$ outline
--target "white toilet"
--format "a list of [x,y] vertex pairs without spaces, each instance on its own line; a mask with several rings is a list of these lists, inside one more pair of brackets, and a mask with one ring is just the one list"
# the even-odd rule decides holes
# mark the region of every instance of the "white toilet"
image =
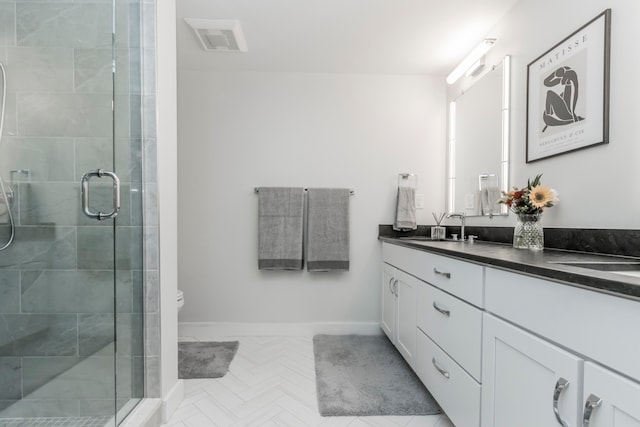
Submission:
[[184,304],[184,298],[183,291],[178,289],[177,294],[177,306],[178,312],[181,310]]

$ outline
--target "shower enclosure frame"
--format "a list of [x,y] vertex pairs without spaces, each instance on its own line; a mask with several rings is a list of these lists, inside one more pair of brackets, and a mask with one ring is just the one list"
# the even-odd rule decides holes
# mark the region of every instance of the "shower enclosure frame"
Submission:
[[[9,124],[0,143],[0,174],[16,188],[17,232],[15,242],[0,254],[0,295],[17,300],[17,308],[0,303],[0,322],[26,330],[39,322],[39,327],[20,337],[26,344],[0,336],[0,375],[19,371],[20,385],[0,392],[0,423],[25,418],[42,420],[104,416],[110,426],[118,425],[143,397],[160,397],[158,233],[155,158],[155,1],[118,0],[97,2],[54,1],[42,3],[16,0],[0,3],[0,23],[15,22],[0,32],[0,60],[9,66]],[[112,169],[122,180],[123,209],[115,219],[94,224],[80,213],[80,175],[90,169]],[[91,180],[91,202],[99,212],[112,203],[112,184]],[[112,397],[104,398],[109,390],[98,391],[99,398],[91,398],[98,366],[110,365]],[[95,116],[110,115],[110,125],[90,121]],[[84,36],[96,28],[108,28],[108,35]],[[102,252],[93,250],[97,244],[104,245],[105,238],[112,249]],[[96,300],[97,295],[111,300],[110,310]],[[65,339],[75,337],[74,349],[64,348]],[[111,292],[100,278],[112,275]],[[49,334],[44,345],[33,337]],[[109,48],[97,41],[108,36]],[[109,97],[104,94],[107,80],[111,86]],[[17,170],[29,170],[29,175],[10,173]],[[111,140],[111,149],[102,145],[107,138]],[[66,84],[71,85],[64,92],[58,89]],[[71,398],[63,399],[63,393],[69,391]],[[27,349],[24,355],[16,354],[19,349]],[[66,131],[76,125],[77,133]],[[64,130],[58,123],[69,124]]]

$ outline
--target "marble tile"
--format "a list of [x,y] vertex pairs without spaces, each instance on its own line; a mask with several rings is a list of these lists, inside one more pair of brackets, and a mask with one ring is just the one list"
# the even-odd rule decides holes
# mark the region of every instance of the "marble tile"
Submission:
[[16,136],[18,132],[17,127],[17,99],[16,94],[8,93],[6,95],[5,118],[3,134],[5,136]]
[[[20,212],[20,225],[52,225],[63,226],[84,225],[110,227],[114,224],[112,220],[99,221],[86,216],[81,209],[80,184],[76,182],[55,183],[47,182],[21,183]],[[113,185],[111,179],[94,177],[89,182],[89,200],[91,212],[110,212],[113,208]],[[117,219],[119,225],[128,225],[130,221],[130,198],[121,196],[121,207]],[[126,195],[129,189],[129,185],[121,183],[120,192]]]
[[19,271],[15,270],[0,270],[0,314],[5,313],[20,313],[20,280]]
[[[82,417],[89,416],[112,416],[114,412],[114,399],[98,399],[86,398],[88,399],[78,398],[77,400],[79,405],[79,411],[78,415]],[[111,427],[113,424],[108,424],[103,427]]]
[[79,269],[95,270],[106,269],[112,269],[114,265],[114,258],[113,251],[105,248],[113,247],[113,229],[99,226],[84,226],[77,229],[78,258],[77,259]]
[[104,313],[100,314],[80,314],[78,317],[78,351],[80,356],[100,355],[107,356],[114,353],[114,345],[116,332],[114,315],[111,313]]
[[140,139],[130,138],[119,138],[115,140],[115,147],[113,147],[115,153],[115,168],[122,182],[129,182],[142,183],[142,142]]
[[144,272],[141,270],[130,270],[131,278],[131,287],[132,299],[131,297],[132,304],[131,308],[128,312],[135,313],[144,313],[145,304],[144,303],[145,297],[145,293]]
[[25,393],[32,399],[74,399],[81,398],[104,399],[113,398],[115,390],[115,381],[113,356],[94,356],[83,359],[48,357],[44,358],[25,358],[23,364]]
[[160,379],[161,375],[160,374],[160,356],[149,356],[145,358],[145,383],[146,397],[156,398],[162,396],[161,386]]
[[22,396],[22,368],[21,359],[18,357],[0,357],[0,377],[2,380],[0,383],[0,400],[5,400],[20,399]]
[[73,80],[74,60],[72,48],[54,47],[37,47],[29,48],[21,47],[7,49],[7,59],[6,66],[9,84],[8,88],[12,93],[25,92],[72,92],[74,88]]
[[13,3],[4,3],[0,2],[0,46],[15,46],[16,41],[15,12],[15,7]]
[[130,398],[134,396],[133,389],[133,357],[118,356],[117,354],[115,360],[117,380],[116,387],[117,396],[120,398]]
[[112,123],[111,98],[110,94],[32,93],[17,93],[16,106],[18,121],[18,134],[22,136],[43,137],[110,137],[112,132]]
[[20,177],[14,175],[14,178],[24,178],[24,180],[53,182],[58,181],[75,181],[74,168],[74,141],[69,138],[30,138],[4,137],[0,146],[0,171],[5,171],[23,169],[28,169],[30,173],[29,177],[24,176]]
[[78,415],[78,402],[74,400],[54,399],[40,400],[42,399],[31,399],[27,398],[14,402],[2,411],[2,416],[6,418],[15,418],[56,417],[66,417]]
[[[78,227],[78,268],[92,270],[109,269],[114,267],[114,256],[113,251],[105,250],[105,248],[110,246],[113,239],[113,229],[105,227]],[[140,227],[121,227],[119,225],[116,229],[116,254],[115,265],[117,270],[139,270],[143,268],[142,235],[142,231]],[[154,268],[151,266],[144,266],[147,268]]]
[[42,225],[53,226],[76,225],[81,214],[80,210],[79,183],[56,183],[34,182],[32,183],[21,183],[20,218],[21,225]]
[[77,352],[77,326],[76,315],[62,315],[48,314],[44,315],[32,314],[5,314],[0,317],[0,356],[74,356]]
[[74,49],[74,68],[72,74],[74,78],[74,90],[78,93],[106,93],[111,94],[113,87],[112,60],[112,49]]
[[[157,142],[155,138],[145,138],[143,142],[143,147],[144,171],[143,175],[145,184],[155,184],[157,181]],[[149,135],[146,128],[146,122],[144,131],[145,135]]]
[[112,14],[111,5],[107,3],[57,3],[25,2],[16,4],[16,29],[18,46],[65,46],[79,48],[111,48],[112,34]]
[[152,138],[156,137],[155,131],[151,129],[156,129],[157,124],[155,110],[156,112],[156,98],[155,94],[151,95],[147,95],[143,96],[142,101],[143,115],[142,122],[144,126],[143,132],[145,136]]
[[145,396],[144,389],[145,362],[145,358],[142,356],[137,356],[133,358],[133,385],[132,383],[133,391],[133,397],[137,397],[141,398]]
[[145,290],[144,295],[145,303],[145,313],[150,314],[154,314],[159,313],[160,303],[160,299],[159,295],[160,291],[159,286],[159,272],[156,270],[147,270],[144,277],[145,283]]
[[[76,160],[75,164],[76,170],[75,180],[79,181],[84,173],[100,168],[114,171],[113,146],[111,138],[75,138],[75,154]],[[126,181],[126,177],[121,175],[120,171],[118,171],[119,178]]]
[[144,353],[144,340],[143,331],[144,327],[143,322],[144,316],[140,313],[118,313],[116,317],[117,353],[117,357],[125,357],[142,356]]
[[147,355],[160,356],[161,350],[161,340],[160,331],[159,314],[145,314],[145,326],[144,324],[145,331],[145,351]]
[[76,265],[76,230],[72,227],[40,226],[42,227],[17,227],[15,238],[11,246],[3,252],[0,258],[0,268],[13,268],[25,270],[64,269],[74,269]]
[[[97,271],[93,270],[63,271],[48,270],[46,271],[27,271],[22,273],[22,312],[27,313],[113,313],[114,293],[114,271],[104,270]],[[116,310],[120,312],[132,312],[132,288],[131,275],[118,272],[116,279]]]
[[118,226],[116,229],[116,268],[124,270],[140,270],[143,268],[158,268],[150,263],[148,259],[150,255],[143,252],[143,231],[142,227],[122,227]]
[[[24,360],[24,392],[25,396],[31,395],[30,398],[38,398],[38,395],[32,395],[32,393],[59,375],[59,374],[68,370],[81,361],[78,357],[31,357]],[[59,398],[66,398],[66,396],[58,395]]]
[[113,314],[83,314],[79,315],[78,333],[79,353],[82,356],[100,355],[105,356],[113,355],[115,350],[113,345],[117,336],[117,356],[122,357],[143,356],[143,314],[117,313],[115,320]]
[[145,254],[144,252],[145,260],[145,268],[155,270],[159,268],[159,252],[158,231],[158,227],[144,227],[144,236],[143,240],[145,247]]
[[115,110],[115,134],[117,139],[141,138],[140,114],[141,108],[141,95],[123,94],[116,93],[114,96]]

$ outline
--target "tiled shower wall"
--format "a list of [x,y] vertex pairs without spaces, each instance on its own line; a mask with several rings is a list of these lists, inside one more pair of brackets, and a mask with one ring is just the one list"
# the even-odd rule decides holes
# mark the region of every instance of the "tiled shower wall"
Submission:
[[[112,160],[111,1],[0,1],[0,58],[7,70],[7,105],[3,137],[0,147],[0,173],[16,194],[12,207],[17,228],[14,244],[0,255],[0,417],[103,415],[113,413],[113,397],[116,390],[120,404],[144,394],[143,371],[146,367],[156,379],[159,355],[157,236],[153,59],[154,2],[117,1],[116,16],[115,166]],[[84,172],[98,168],[115,169],[122,182],[122,209],[116,220],[114,252],[112,222],[99,223],[84,217],[79,206],[79,181]],[[92,181],[92,204],[96,210],[108,211],[111,203],[110,186]],[[0,200],[0,242],[7,241],[7,216]],[[159,395],[159,385],[148,379],[148,395]],[[114,321],[118,336],[116,366],[113,362]],[[115,318],[112,266],[116,262]],[[142,338],[143,316],[146,321],[146,354]],[[146,37],[140,37],[141,19]],[[142,84],[141,75],[148,79]]]
[[144,310],[145,342],[144,346],[145,360],[145,397],[157,398],[162,397],[160,378],[160,283],[159,274],[158,205],[156,131],[156,68],[155,64],[156,40],[156,0],[144,0],[142,6],[142,113],[143,173],[144,199],[143,214],[144,234],[143,238],[145,287]]

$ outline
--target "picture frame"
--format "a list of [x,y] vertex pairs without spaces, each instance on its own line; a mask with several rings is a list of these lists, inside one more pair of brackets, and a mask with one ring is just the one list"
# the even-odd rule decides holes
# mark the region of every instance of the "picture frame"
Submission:
[[527,65],[527,109],[526,164],[609,142],[609,105],[611,9],[607,9]]

